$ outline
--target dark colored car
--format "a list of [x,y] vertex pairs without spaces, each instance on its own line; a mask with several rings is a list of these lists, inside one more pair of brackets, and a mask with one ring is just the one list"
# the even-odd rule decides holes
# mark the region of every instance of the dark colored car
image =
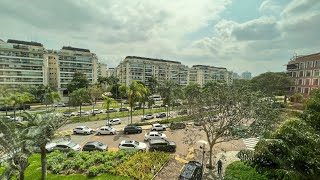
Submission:
[[185,165],[183,170],[182,170],[178,179],[181,180],[202,180],[202,172],[203,172],[201,163],[200,163],[196,161],[190,161],[186,164]]
[[82,151],[108,151],[108,147],[107,145],[100,142],[94,141],[92,142],[88,142],[83,146]]
[[139,106],[135,106],[134,109],[135,110],[139,110],[143,108]]
[[126,126],[124,129],[124,134],[135,133],[141,133],[142,132],[142,128],[137,126]]
[[128,111],[130,110],[127,108],[122,107],[124,108],[119,108],[119,112]]
[[107,113],[117,112],[117,110],[113,108],[109,108],[109,110],[106,110],[106,114]]
[[162,112],[163,113],[158,113],[156,116],[156,118],[161,118],[166,117],[166,113]]
[[9,106],[7,107],[0,107],[0,111],[9,111],[13,110],[13,107]]
[[158,105],[154,105],[153,108],[160,108],[162,106]]
[[17,107],[17,110],[24,110],[31,109],[31,106],[29,105],[22,105],[19,107]]
[[164,139],[153,139],[149,141],[149,151],[160,151],[171,152],[175,152],[176,150],[176,143],[172,141],[168,141]]
[[173,130],[178,129],[182,129],[186,128],[186,124],[185,124],[181,122],[177,122],[175,123],[171,123],[170,128],[171,129]]
[[183,104],[179,102],[175,102],[174,104],[173,102],[173,106],[181,106]]

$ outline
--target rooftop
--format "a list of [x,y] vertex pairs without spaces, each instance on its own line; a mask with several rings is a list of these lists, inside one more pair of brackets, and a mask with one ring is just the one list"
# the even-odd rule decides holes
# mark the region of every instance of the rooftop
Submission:
[[37,46],[42,47],[44,46],[40,43],[31,41],[29,42],[30,41],[25,41],[10,39],[9,40],[8,38],[7,43],[20,44],[26,45]]
[[147,60],[151,61],[166,62],[180,64],[181,64],[181,62],[169,60],[159,59],[154,58],[150,58],[135,56],[128,56],[124,59],[128,59],[128,60],[132,59],[136,59]]
[[79,51],[84,52],[90,52],[90,50],[88,49],[79,48],[68,46],[63,46],[62,49],[63,50]]
[[202,68],[200,67],[205,68],[212,68],[223,69],[227,69],[223,67],[218,67],[206,65],[194,65],[191,67],[198,67]]

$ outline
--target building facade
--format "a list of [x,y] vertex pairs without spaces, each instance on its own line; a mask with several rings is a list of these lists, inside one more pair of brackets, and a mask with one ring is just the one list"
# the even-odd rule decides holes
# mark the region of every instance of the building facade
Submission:
[[14,40],[9,40],[6,42],[0,40],[0,85],[7,85],[15,89],[19,85],[27,85],[31,86],[44,85],[49,85],[58,89],[61,94],[66,94],[67,84],[72,80],[74,72],[81,72],[85,74],[90,82],[93,83],[97,82],[98,72],[98,57],[87,49],[76,48],[68,46],[64,46],[61,50],[46,50],[41,43],[24,41]]
[[241,79],[250,80],[252,79],[252,73],[247,71],[243,72],[241,75]]
[[220,81],[221,82],[225,82],[228,84],[232,83],[233,79],[233,73],[229,71],[228,72],[226,68],[210,66],[206,65],[193,65],[189,70],[188,79],[188,83],[194,83],[198,84],[202,87],[205,83],[212,81],[216,81],[216,82]]
[[287,72],[289,76],[293,77],[294,81],[294,85],[290,87],[290,92],[293,93],[302,93],[305,95],[309,95],[312,90],[320,87],[320,53],[315,53],[317,54],[313,54],[302,56],[296,56],[294,57],[288,62],[287,67]]
[[99,76],[103,77],[107,77],[108,75],[108,69],[106,64],[102,63],[98,63],[98,73],[97,71],[98,75],[99,78]]
[[166,80],[171,80],[182,86],[187,86],[188,82],[188,66],[182,65],[181,62],[168,60],[149,58],[134,56],[127,56],[118,66],[116,69],[116,74],[119,79],[121,84],[128,86],[134,80],[143,82],[144,84],[148,85],[148,79],[153,77],[160,83]]
[[48,85],[48,80],[47,73],[48,71],[46,62],[44,60],[45,49],[41,43],[33,42],[29,42],[9,39],[8,42],[0,41],[0,85],[6,85],[13,88],[16,88],[20,85],[36,86],[41,84]]

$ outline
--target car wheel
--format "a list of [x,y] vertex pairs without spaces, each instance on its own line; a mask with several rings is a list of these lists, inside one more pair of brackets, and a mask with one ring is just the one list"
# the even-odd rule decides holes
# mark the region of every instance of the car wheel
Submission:
[[128,132],[125,132],[125,134],[128,134]]
[[142,131],[138,131],[139,134],[143,132]]
[[99,133],[98,131],[97,135],[101,135],[100,131]]
[[163,128],[164,132],[166,129],[167,128]]
[[86,132],[83,134],[87,135],[90,133]]
[[74,130],[73,134],[77,134],[76,130],[75,132]]
[[114,132],[112,132],[109,134],[114,135]]
[[169,152],[175,152],[175,149],[173,148],[169,150],[171,151]]
[[137,152],[143,152],[143,150],[141,149]]

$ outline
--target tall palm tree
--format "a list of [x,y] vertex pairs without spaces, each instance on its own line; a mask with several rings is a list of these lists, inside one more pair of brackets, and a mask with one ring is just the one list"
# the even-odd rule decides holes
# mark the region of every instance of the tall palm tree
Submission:
[[25,117],[27,118],[28,122],[28,132],[27,136],[33,139],[34,146],[38,147],[40,148],[41,158],[41,164],[42,180],[46,179],[47,175],[47,167],[46,154],[47,152],[45,146],[54,139],[54,135],[58,129],[67,123],[68,119],[57,113],[36,114],[34,115],[27,113],[25,113]]
[[136,81],[132,81],[132,82],[129,87],[127,93],[128,98],[129,102],[130,109],[131,125],[132,123],[132,113],[133,107],[135,103],[136,102],[137,102],[142,98],[144,93],[146,93],[146,89],[143,84],[141,84]]
[[146,86],[144,91],[142,91],[142,96],[139,100],[139,102],[143,109],[143,117],[145,113],[145,106],[146,102],[148,102],[150,94],[151,95],[150,91]]
[[82,89],[78,89],[74,91],[70,94],[70,100],[72,103],[73,104],[78,105],[80,109],[80,117],[81,115],[81,110],[83,103],[91,102],[90,101],[90,97],[87,89],[85,88],[80,88]]
[[19,100],[20,108],[23,107],[24,112],[25,110],[25,103],[31,102],[34,98],[35,97],[31,94],[27,92],[23,92],[25,93],[21,93],[19,96]]
[[168,105],[168,110],[170,114],[170,107],[181,91],[182,91],[180,86],[174,82],[170,80],[168,81],[166,81],[160,84],[158,88],[158,92],[159,92],[162,98],[164,98],[163,103],[164,101],[164,104]]
[[55,91],[50,91],[52,92],[45,93],[44,96],[43,102],[44,102],[46,106],[46,110],[48,111],[48,107],[47,107],[50,103],[53,106],[54,103],[61,100],[60,94],[59,93]]
[[104,99],[103,107],[107,109],[107,119],[108,125],[109,127],[110,115],[110,111],[109,113],[110,107],[110,106],[117,103],[116,100],[109,96],[113,95],[110,93],[106,93],[103,95],[102,96]]

